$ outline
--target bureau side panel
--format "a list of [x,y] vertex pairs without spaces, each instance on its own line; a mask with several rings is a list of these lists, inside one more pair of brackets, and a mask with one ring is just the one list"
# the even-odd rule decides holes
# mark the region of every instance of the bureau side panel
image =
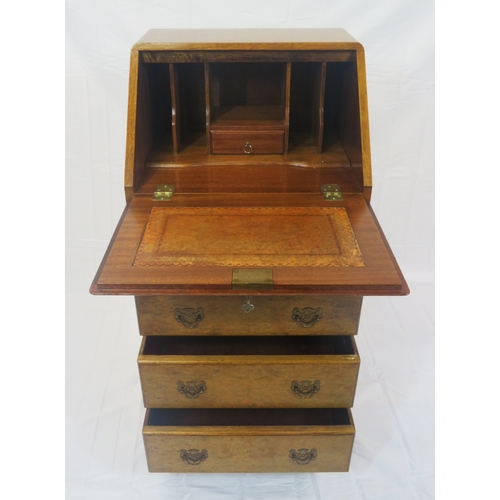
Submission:
[[220,297],[200,296],[136,296],[136,303],[140,333],[145,336],[152,335],[329,335],[357,335],[362,302],[362,297],[354,296],[294,296],[272,297],[249,295],[248,300],[240,296],[224,296]]

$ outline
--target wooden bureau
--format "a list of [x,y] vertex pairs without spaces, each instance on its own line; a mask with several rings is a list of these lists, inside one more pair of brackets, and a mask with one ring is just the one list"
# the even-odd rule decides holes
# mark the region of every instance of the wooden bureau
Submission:
[[92,294],[134,295],[142,343],[137,361],[146,412],[143,433],[148,465],[150,472],[309,472],[348,471],[355,432],[350,410],[354,402],[360,359],[355,342],[364,295],[406,295],[409,290],[370,205],[371,173],[364,53],[362,46],[342,29],[304,30],[150,30],[131,51],[125,181],[127,205],[91,287]]

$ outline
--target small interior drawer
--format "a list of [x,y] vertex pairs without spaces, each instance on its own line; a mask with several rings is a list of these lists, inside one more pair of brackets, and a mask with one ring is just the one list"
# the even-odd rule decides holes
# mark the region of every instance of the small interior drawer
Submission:
[[353,335],[357,334],[363,297],[353,296],[190,296],[135,296],[140,333],[144,336],[157,335],[256,335]]
[[143,338],[138,360],[144,403],[147,408],[218,408],[222,407],[235,408],[352,407],[354,398],[360,362],[353,336],[288,336],[255,337],[239,336],[211,337],[159,336]]
[[283,154],[284,142],[284,130],[211,130],[210,134],[211,148],[212,154],[234,154],[238,155],[267,154]]
[[350,410],[346,409],[319,408],[315,409],[196,409],[147,409],[143,431],[149,472],[348,472],[355,432]]

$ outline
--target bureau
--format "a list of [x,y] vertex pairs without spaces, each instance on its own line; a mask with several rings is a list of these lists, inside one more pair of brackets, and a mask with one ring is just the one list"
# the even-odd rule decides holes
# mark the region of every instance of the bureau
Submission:
[[372,187],[364,54],[363,47],[342,29],[309,30],[150,30],[131,51],[125,174],[126,207],[90,289],[92,294],[134,295],[142,344],[137,359],[145,409],[143,434],[148,466],[150,472],[335,472],[348,471],[355,434],[352,416],[360,359],[355,343],[364,295],[408,295],[408,287],[369,203]]

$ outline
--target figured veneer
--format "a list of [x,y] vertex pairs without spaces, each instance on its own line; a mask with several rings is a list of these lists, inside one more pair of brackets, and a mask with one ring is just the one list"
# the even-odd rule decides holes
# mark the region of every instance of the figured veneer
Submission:
[[[210,409],[200,410],[178,409],[147,409],[143,431],[143,435],[150,472],[339,472],[348,471],[355,431],[349,409],[318,408],[314,409]],[[185,460],[186,452],[198,459],[190,463]],[[298,461],[296,456],[309,457]]]
[[[244,296],[192,296],[188,295],[172,296],[168,295],[146,296],[135,297],[140,334],[144,336],[161,335],[251,335],[255,336],[266,335],[302,335],[306,332],[312,335],[353,335],[357,334],[362,303],[362,297],[354,296],[262,296],[258,295]],[[306,329],[293,315],[296,309],[302,310],[312,307],[321,309],[321,319]],[[182,311],[187,308],[194,311],[202,309],[204,318],[193,328],[187,328],[176,318],[176,310]],[[247,300],[255,307],[248,314],[243,307]]]
[[[138,361],[145,406],[151,408],[177,407],[206,408],[257,408],[326,407],[345,408],[353,405],[360,360],[353,338],[344,336],[324,337],[309,336],[305,337],[243,337],[172,337],[144,337]],[[185,383],[193,385],[193,392],[186,394],[184,390]]]
[[[339,267],[334,265],[316,266],[310,264],[300,265],[300,259],[290,265],[282,265],[274,269],[274,290],[258,291],[264,294],[286,293],[292,295],[304,293],[327,293],[337,295],[403,295],[408,292],[406,283],[362,195],[353,195],[344,195],[344,201],[335,203],[335,207],[345,209],[363,260],[363,266],[346,265]],[[137,196],[127,208],[127,213],[110,251],[105,266],[97,277],[93,291],[97,293],[140,294],[154,295],[164,293],[198,293],[203,294],[238,293],[244,295],[245,291],[234,291],[231,285],[232,265],[209,265],[192,257],[191,265],[169,266],[168,272],[158,272],[157,266],[133,265],[153,207],[166,207],[145,197]],[[272,207],[276,207],[276,225],[279,225],[280,215],[284,212],[295,213],[293,207],[301,207],[305,214],[310,208],[332,210],[332,204],[318,195],[304,195],[297,197],[291,194],[276,194],[206,195],[174,196],[168,206],[174,210],[178,207],[217,207],[219,211],[226,207],[228,214],[234,213],[233,208],[238,206],[267,208],[267,213],[272,213]],[[258,244],[260,236],[258,232],[250,235],[233,234],[234,238],[248,238],[254,247]],[[197,234],[190,232],[183,237],[192,238],[196,248],[200,245]],[[197,208],[192,212],[197,212],[203,218],[203,209]],[[284,251],[280,248],[274,248],[276,256]],[[237,264],[245,268],[243,259],[238,259]],[[227,251],[226,241],[219,251]],[[248,223],[254,222],[249,214]],[[348,237],[343,232],[340,237]],[[311,242],[303,241],[306,246]],[[186,256],[190,248],[186,247]]]
[[[364,295],[406,295],[410,291],[370,204],[372,181],[364,48],[342,29],[281,29],[277,30],[151,30],[131,49],[125,171],[126,206],[91,287],[92,294],[134,295],[140,333],[143,337],[138,363],[146,414],[143,431],[148,468],[151,472],[337,472],[349,470],[355,430],[349,408],[353,405],[360,362],[354,339],[358,329]],[[323,197],[323,185],[335,185],[342,199]],[[167,184],[173,195],[167,202],[153,196]],[[248,281],[235,279],[247,274],[253,278]]]

